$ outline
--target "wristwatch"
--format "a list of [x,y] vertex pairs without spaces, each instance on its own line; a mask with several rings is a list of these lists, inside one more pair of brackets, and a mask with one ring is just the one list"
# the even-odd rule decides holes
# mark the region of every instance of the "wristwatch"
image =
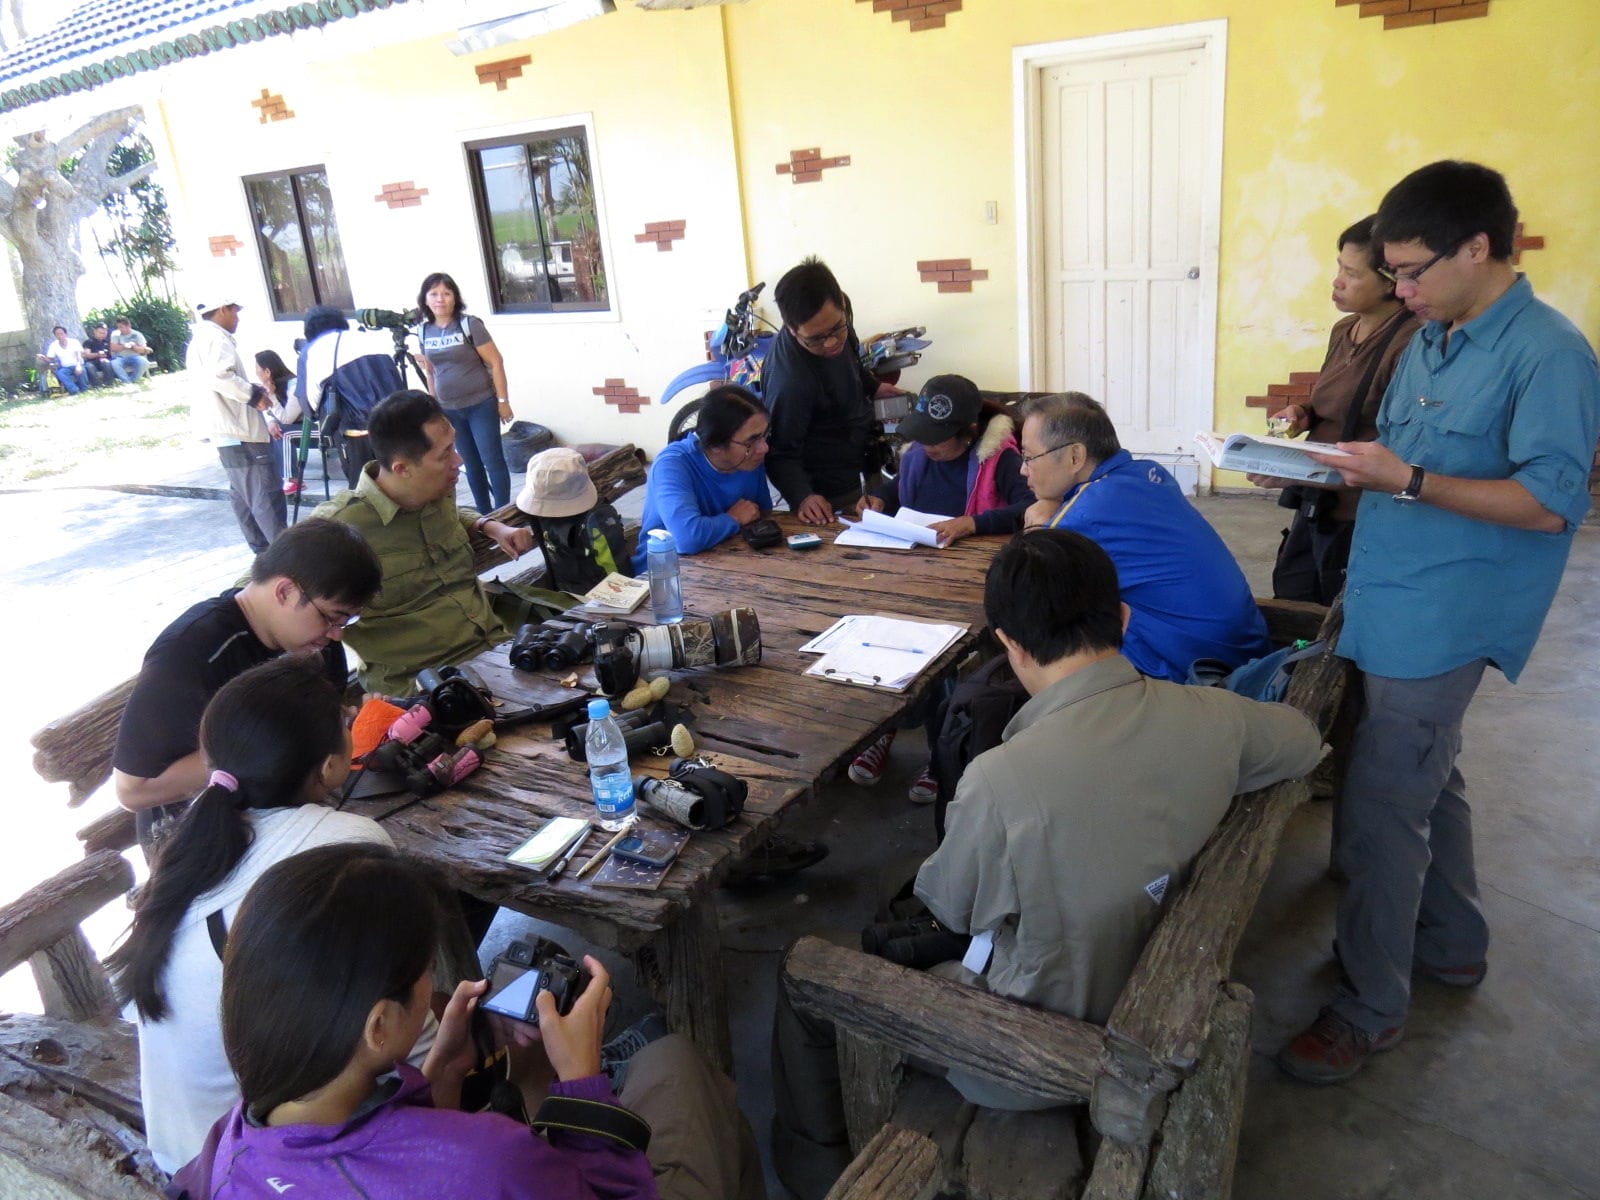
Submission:
[[1393,495],[1395,502],[1408,503],[1419,500],[1425,477],[1425,469],[1417,464],[1411,464],[1412,473],[1409,482],[1403,489]]

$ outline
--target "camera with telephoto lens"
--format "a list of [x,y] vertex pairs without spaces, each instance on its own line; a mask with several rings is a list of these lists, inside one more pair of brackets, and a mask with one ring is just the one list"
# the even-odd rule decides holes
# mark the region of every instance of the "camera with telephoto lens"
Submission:
[[541,938],[531,944],[514,940],[491,964],[488,976],[489,986],[479,1006],[484,1010],[535,1026],[540,1022],[536,1002],[540,992],[550,992],[555,1000],[558,1014],[565,1016],[591,980],[590,973],[557,943]]
[[432,716],[431,727],[444,735],[451,738],[482,719],[494,720],[496,715],[491,692],[476,673],[467,668],[446,666],[422,670],[416,677],[417,685]]
[[552,621],[525,625],[519,628],[507,654],[513,668],[528,671],[547,670],[568,670],[582,663],[594,652],[596,625],[581,623],[574,626]]
[[641,803],[652,810],[693,831],[720,829],[742,813],[749,791],[745,781],[698,760],[681,758],[674,761],[669,770],[669,778],[663,780],[640,776],[634,779],[635,793]]
[[595,634],[595,672],[600,691],[609,696],[624,695],[643,676],[671,670],[712,666],[752,665],[760,661],[762,650],[758,618],[754,608],[737,607],[707,618],[685,617],[681,622],[668,625],[636,626],[611,621]]
[[378,308],[366,308],[357,312],[357,318],[361,325],[373,330],[387,330],[406,335],[420,322],[420,310],[413,309],[403,312]]

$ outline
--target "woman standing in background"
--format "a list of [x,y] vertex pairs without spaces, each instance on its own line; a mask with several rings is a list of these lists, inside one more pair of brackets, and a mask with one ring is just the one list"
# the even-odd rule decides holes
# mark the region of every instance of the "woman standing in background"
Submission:
[[510,503],[510,478],[501,443],[501,424],[512,420],[503,357],[480,319],[468,315],[453,277],[436,271],[424,278],[416,300],[423,319],[417,330],[428,386],[453,426],[475,507],[484,514]]

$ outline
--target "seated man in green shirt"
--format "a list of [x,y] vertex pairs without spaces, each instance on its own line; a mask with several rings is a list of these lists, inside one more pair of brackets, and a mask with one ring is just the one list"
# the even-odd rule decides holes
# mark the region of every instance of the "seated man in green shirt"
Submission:
[[456,504],[455,492],[463,461],[455,449],[455,431],[435,399],[423,391],[396,391],[372,409],[368,430],[375,461],[365,465],[356,489],[342,492],[314,513],[355,526],[376,553],[383,567],[382,590],[345,634],[345,641],[365,662],[359,676],[366,690],[399,697],[416,691],[415,675],[422,669],[464,661],[508,638],[478,581],[469,535],[474,529],[492,538],[513,560],[533,548],[532,532],[493,520]]

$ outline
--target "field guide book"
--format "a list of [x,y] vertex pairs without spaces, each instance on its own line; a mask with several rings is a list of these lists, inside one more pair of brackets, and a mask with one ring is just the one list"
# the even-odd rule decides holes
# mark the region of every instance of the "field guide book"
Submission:
[[1336,458],[1350,455],[1330,444],[1262,437],[1241,433],[1227,435],[1203,431],[1195,435],[1196,443],[1216,467],[1246,473],[1268,475],[1328,485],[1342,485],[1342,477],[1337,470],[1322,465],[1309,458],[1310,452]]

